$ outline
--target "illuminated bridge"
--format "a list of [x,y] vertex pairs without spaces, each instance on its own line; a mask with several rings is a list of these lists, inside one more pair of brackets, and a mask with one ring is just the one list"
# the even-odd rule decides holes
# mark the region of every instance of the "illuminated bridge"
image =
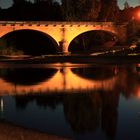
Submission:
[[117,36],[120,41],[121,42],[125,42],[125,41],[127,38],[127,24],[118,24],[111,22],[58,22],[32,21],[26,21],[22,22],[18,21],[0,21],[0,37],[2,37],[11,32],[21,30],[34,30],[43,33],[45,33],[57,46],[62,48],[62,52],[65,53],[69,52],[68,51],[68,48],[71,42],[79,35],[86,32],[90,31],[99,30],[109,32]]

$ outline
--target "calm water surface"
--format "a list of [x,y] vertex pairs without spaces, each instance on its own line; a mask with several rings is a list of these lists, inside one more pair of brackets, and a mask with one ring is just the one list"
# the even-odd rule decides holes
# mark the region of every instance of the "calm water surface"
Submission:
[[60,64],[53,64],[55,65],[32,66],[26,66],[18,67],[12,66],[0,67],[0,118],[2,122],[4,120],[26,128],[31,128],[42,132],[59,135],[78,140],[140,140],[140,69],[140,65],[136,64],[122,65],[101,65],[103,66],[94,65],[61,64]]

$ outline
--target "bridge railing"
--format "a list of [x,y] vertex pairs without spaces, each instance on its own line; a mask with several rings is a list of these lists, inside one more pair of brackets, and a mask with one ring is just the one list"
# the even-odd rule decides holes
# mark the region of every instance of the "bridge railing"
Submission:
[[108,26],[121,25],[127,25],[126,21],[125,23],[106,22],[78,22],[72,21],[74,22],[62,21],[63,22],[59,21],[0,21],[1,26],[2,25],[6,25],[8,24],[12,25],[15,24],[13,25],[20,24],[25,25],[23,24],[27,25],[25,24],[36,25],[88,25],[86,26],[90,25],[88,26],[92,25],[96,25],[94,26],[99,25],[103,26],[108,25]]

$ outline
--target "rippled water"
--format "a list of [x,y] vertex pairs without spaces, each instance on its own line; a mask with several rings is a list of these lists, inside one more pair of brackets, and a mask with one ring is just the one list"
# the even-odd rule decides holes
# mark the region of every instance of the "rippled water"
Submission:
[[139,132],[140,128],[140,67],[138,64],[120,65],[89,65],[67,64],[57,64],[53,65],[34,66],[14,67],[0,67],[0,117],[2,122],[4,120],[26,128],[31,128],[42,132],[59,135],[78,140],[92,139],[97,140],[139,140],[140,138]]

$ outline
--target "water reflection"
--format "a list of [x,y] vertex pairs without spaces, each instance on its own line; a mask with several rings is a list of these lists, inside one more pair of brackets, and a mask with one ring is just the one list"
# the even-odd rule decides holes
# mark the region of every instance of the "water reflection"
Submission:
[[96,65],[96,67],[80,68],[72,68],[72,72],[80,76],[81,77],[88,79],[97,80],[102,80],[109,79],[113,77],[117,74],[118,70],[117,67],[113,66],[115,67],[109,66],[99,66],[97,67]]
[[23,94],[33,92],[45,92],[49,93],[54,92],[61,92],[65,91],[70,93],[75,91],[79,92],[83,92],[91,90],[103,90],[108,91],[116,89],[120,89],[124,91],[124,92],[131,91],[140,94],[139,91],[139,81],[140,83],[139,67],[138,65],[122,66],[99,66],[81,67],[73,66],[75,67],[70,66],[72,67],[63,66],[63,65],[56,68],[1,68],[0,71],[0,94],[5,94],[5,92],[9,93],[10,94],[14,94],[15,91],[17,95],[18,94]]
[[52,95],[45,96],[43,95],[38,95],[40,96],[36,95],[30,95],[26,96],[28,95],[18,96],[19,95],[15,96],[14,97],[16,105],[16,108],[21,110],[22,108],[22,110],[26,109],[26,108],[30,102],[34,102],[35,101],[37,106],[44,107],[42,108],[46,109],[48,105],[51,109],[55,109],[58,104],[62,104],[63,100],[64,97],[59,95],[54,95],[56,96]]
[[5,69],[0,69],[0,77],[6,81],[6,82],[18,85],[35,85],[46,80],[50,79],[57,71],[56,69],[50,68],[45,69],[37,68],[36,69],[32,68],[10,68]]
[[[54,133],[65,136],[70,136],[75,137],[75,135],[82,135],[88,133],[96,133],[97,129],[100,129],[106,133],[108,137],[113,138],[115,137],[116,133],[117,126],[118,108],[119,94],[115,93],[101,92],[95,92],[86,94],[52,95],[42,95],[34,96],[36,95],[14,96],[11,98],[7,97],[3,97],[4,99],[4,119],[6,120],[25,127],[34,128],[45,132]],[[56,118],[54,115],[56,115],[63,118],[58,126],[56,126],[56,131],[54,127],[54,122]],[[58,129],[62,126],[63,126],[59,131]],[[57,107],[62,106],[62,109]],[[52,114],[56,112],[59,114]],[[44,115],[42,120],[42,116],[39,115]],[[15,114],[10,114],[12,112]],[[38,115],[39,116],[33,116]]]
[[[35,92],[28,92],[28,94],[12,94],[12,96],[1,96],[0,110],[1,112],[1,119],[26,127],[36,129],[45,132],[65,136],[70,137],[74,139],[98,139],[102,140],[107,139],[112,140],[114,139],[119,140],[128,139],[132,137],[135,139],[140,139],[138,130],[140,129],[140,120],[137,115],[140,110],[139,109],[140,103],[139,99],[140,95],[140,80],[139,69],[138,65],[131,65],[125,66],[109,66],[101,67],[94,66],[81,68],[75,67],[59,67],[55,73],[51,76],[47,82],[42,84],[46,86],[52,86],[50,92],[42,91],[35,90]],[[52,92],[54,87],[60,85],[61,85],[59,92]],[[71,89],[72,93],[67,89]],[[51,85],[53,84],[59,84],[57,85]],[[77,90],[79,86],[80,90]],[[87,90],[82,90],[81,88],[85,89]]]
[[123,92],[125,97],[129,98],[133,96],[139,96],[140,92],[140,77],[138,69],[139,68],[135,65],[131,66],[123,67],[121,67],[121,70],[119,76],[118,82],[120,90]]
[[65,98],[64,105],[64,109],[66,117],[70,124],[74,132],[79,134],[84,133],[82,134],[89,132],[96,133],[97,130],[100,129],[106,133],[108,137],[115,137],[116,129],[117,125],[118,109],[119,94],[100,91],[101,92],[96,92],[85,95],[85,94],[77,96],[75,95],[67,96],[69,97]]
[[9,93],[9,94],[13,93],[14,95],[13,91],[20,94],[24,94],[32,91],[35,92],[61,92],[65,91],[69,92],[85,90],[93,90],[98,89],[96,90],[102,89],[109,90],[113,89],[116,84],[118,77],[118,72],[116,66],[110,67],[86,67],[82,68],[74,67],[60,66],[62,67],[52,68],[17,68],[9,69],[11,68],[0,69],[0,89],[1,87],[0,93],[4,95],[5,91]]

